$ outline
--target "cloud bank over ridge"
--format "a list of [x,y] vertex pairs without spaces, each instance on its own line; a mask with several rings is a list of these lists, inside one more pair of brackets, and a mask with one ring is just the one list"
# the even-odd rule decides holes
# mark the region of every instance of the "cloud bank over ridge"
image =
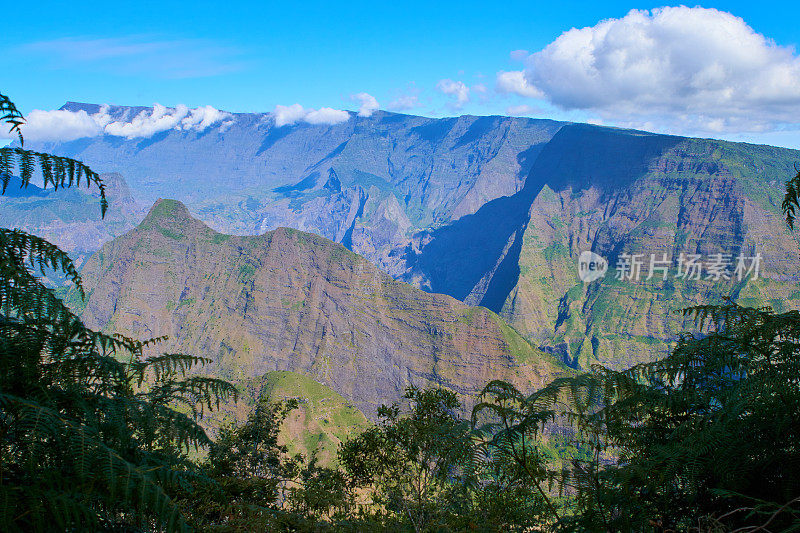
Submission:
[[109,112],[109,106],[102,106],[97,113],[90,114],[83,110],[72,111],[63,109],[46,111],[33,109],[26,117],[26,122],[22,127],[22,133],[27,140],[36,141],[68,141],[86,137],[109,135],[124,137],[129,139],[136,138],[149,137],[157,133],[173,129],[181,131],[203,131],[213,126],[218,126],[224,130],[233,123],[233,115],[208,105],[191,109],[184,105],[179,105],[172,109],[156,103],[151,110],[145,110],[128,119],[114,118]]
[[350,119],[350,114],[346,111],[342,110],[338,110],[328,107],[323,107],[319,109],[306,109],[299,102],[289,106],[277,105],[274,110],[275,125],[278,127],[294,124],[301,121],[315,125],[333,125],[345,122]]

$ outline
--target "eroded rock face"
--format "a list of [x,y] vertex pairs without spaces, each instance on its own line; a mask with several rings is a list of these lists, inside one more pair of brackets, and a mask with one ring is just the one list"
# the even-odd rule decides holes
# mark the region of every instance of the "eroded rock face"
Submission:
[[[799,151],[738,143],[660,135],[613,128],[504,117],[466,117],[435,119],[379,112],[368,118],[354,116],[337,126],[296,125],[276,127],[268,114],[239,114],[227,130],[211,128],[203,132],[167,131],[145,140],[102,137],[43,147],[61,154],[78,156],[99,169],[120,169],[129,175],[135,194],[178,197],[201,219],[216,229],[241,234],[260,234],[282,226],[308,231],[340,243],[362,255],[391,276],[431,292],[448,294],[470,305],[482,305],[498,313],[537,346],[559,355],[570,365],[583,368],[597,361],[619,368],[664,355],[683,326],[674,310],[696,303],[718,302],[726,296],[746,305],[800,306],[798,240],[782,224],[779,207],[784,185],[800,158]],[[677,257],[684,254],[762,254],[762,279],[740,283],[654,281],[614,284],[615,263],[624,253]],[[611,261],[611,273],[602,280],[586,286],[577,278],[577,258],[583,250],[593,250]],[[116,116],[143,111],[120,107],[109,110]],[[80,103],[67,108],[93,110]]]
[[137,337],[170,335],[169,345],[158,348],[206,356],[214,360],[211,373],[237,382],[278,370],[299,372],[333,388],[365,413],[372,414],[380,404],[397,400],[406,386],[444,386],[457,392],[470,404],[475,394],[491,379],[509,379],[527,390],[539,386],[564,369],[550,356],[535,350],[491,311],[468,306],[449,296],[427,293],[392,278],[346,248],[318,236],[289,229],[278,229],[260,236],[241,237],[219,234],[191,216],[181,202],[159,200],[139,227],[106,245],[89,260],[82,273],[88,295],[82,315],[88,325]]
[[[478,212],[430,233],[409,256],[409,277],[421,285],[496,310],[534,344],[561,357],[572,366],[586,368],[596,361],[619,369],[664,355],[681,329],[693,329],[675,311],[692,305],[723,302],[727,297],[744,305],[772,305],[778,310],[800,307],[800,240],[784,224],[780,210],[784,179],[793,173],[793,162],[800,158],[799,152],[769,147],[655,135],[574,125],[564,127],[541,152],[521,192],[487,203]],[[707,265],[718,253],[730,258],[761,256],[760,278],[709,279]],[[603,279],[587,284],[578,279],[577,259],[587,249],[607,258],[612,268]],[[699,280],[677,279],[676,263],[681,254],[700,254],[705,267]],[[617,280],[615,267],[625,254],[641,254],[644,263],[640,280]],[[660,274],[648,280],[650,254],[672,260],[666,281]]]
[[[96,137],[61,143],[39,143],[34,147],[54,153],[78,158],[100,171],[122,172],[131,184],[136,198],[148,206],[159,196],[182,200],[202,220],[218,231],[236,234],[255,234],[286,226],[309,231],[344,244],[386,270],[400,272],[397,261],[388,257],[392,250],[405,246],[412,232],[444,224],[476,211],[487,201],[520,191],[537,154],[564,123],[524,118],[467,116],[436,119],[378,111],[368,118],[352,114],[346,122],[332,126],[301,123],[276,127],[274,118],[267,113],[234,114],[230,125],[201,131],[167,130],[146,138]],[[114,120],[125,120],[149,109],[113,105],[106,110]],[[94,104],[67,103],[63,109],[93,113],[100,109]]]

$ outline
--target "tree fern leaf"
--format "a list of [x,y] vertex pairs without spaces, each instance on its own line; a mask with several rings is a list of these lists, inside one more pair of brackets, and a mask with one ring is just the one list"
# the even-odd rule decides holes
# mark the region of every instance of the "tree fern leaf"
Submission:
[[101,215],[105,215],[108,205],[105,193],[105,185],[97,173],[81,162],[73,159],[19,148],[0,148],[0,172],[5,182],[13,175],[18,174],[24,188],[32,181],[37,169],[41,172],[44,186],[52,185],[56,189],[63,187],[80,186],[82,177],[85,177],[86,187],[97,186],[100,195]]
[[20,127],[26,121],[15,105],[7,96],[0,94],[0,120],[10,125],[9,133],[16,133],[20,142],[21,146],[24,142]]
[[794,223],[797,216],[797,212],[800,211],[800,170],[798,170],[797,175],[786,183],[786,192],[781,205],[787,224],[791,229],[794,229]]

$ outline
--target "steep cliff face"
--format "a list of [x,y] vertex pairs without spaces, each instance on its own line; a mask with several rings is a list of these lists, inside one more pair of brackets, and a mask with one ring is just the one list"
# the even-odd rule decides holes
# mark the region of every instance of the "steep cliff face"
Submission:
[[468,306],[449,296],[430,294],[392,279],[360,256],[321,237],[288,229],[279,229],[260,236],[230,236],[217,233],[192,217],[180,202],[159,200],[139,227],[108,244],[89,260],[81,273],[89,296],[81,312],[88,325],[139,337],[170,335],[168,349],[211,357],[215,361],[209,372],[238,383],[278,370],[302,373],[337,391],[366,414],[373,414],[380,404],[397,400],[406,386],[443,386],[457,391],[468,403],[489,379],[508,379],[527,389],[538,386],[563,369],[554,358],[535,349],[490,310]]
[[[185,202],[201,219],[219,231],[237,234],[256,234],[285,226],[312,232],[343,244],[387,270],[399,275],[402,266],[389,254],[407,244],[411,232],[440,225],[477,210],[485,202],[520,190],[537,153],[564,123],[523,118],[462,116],[457,118],[435,119],[378,111],[368,118],[352,114],[348,121],[335,125],[298,124],[277,126],[273,117],[267,113],[234,114],[230,126],[209,128],[203,131],[167,130],[148,138],[96,137],[61,143],[39,143],[35,148],[79,158],[98,170],[124,173],[139,200],[148,205],[157,198],[168,196]],[[149,109],[113,106],[106,110],[114,120],[126,120]],[[100,109],[96,104],[67,103],[62,109],[95,113]]]
[[[797,235],[787,229],[779,213],[784,181],[800,158],[799,152],[769,147],[655,135],[572,124],[564,127],[540,153],[521,192],[486,204],[477,213],[424,236],[419,248],[407,256],[411,268],[407,276],[432,290],[452,294],[468,303],[485,305],[497,311],[538,346],[558,354],[571,365],[585,368],[595,361],[618,368],[662,356],[684,326],[675,311],[693,304],[718,303],[727,297],[747,305],[800,306],[800,249]],[[584,283],[578,277],[578,257],[588,249],[608,259],[611,270],[599,281]],[[676,265],[681,255],[700,255],[703,269],[698,280],[679,278]],[[616,279],[616,267],[627,255],[640,254],[643,262],[640,279]],[[733,276],[738,257],[761,256],[759,276]],[[658,272],[648,281],[650,256],[669,259],[667,280]],[[729,261],[727,276],[715,280],[708,268],[719,253]]]
[[[695,303],[715,302],[727,297],[749,305],[798,305],[798,239],[781,223],[779,207],[784,184],[800,160],[799,151],[705,139],[693,139],[596,126],[504,117],[467,117],[432,119],[380,112],[368,118],[354,116],[336,127],[304,124],[278,127],[267,114],[236,114],[230,128],[211,128],[203,132],[169,130],[143,140],[107,136],[41,147],[81,158],[100,169],[121,169],[130,176],[136,194],[178,196],[206,223],[233,233],[259,234],[283,225],[324,236],[367,258],[388,274],[430,292],[448,294],[470,305],[482,305],[500,314],[534,344],[581,368],[597,360],[618,368],[663,355],[682,326],[673,310]],[[730,257],[762,255],[759,280],[684,280],[674,277],[675,261],[683,254],[700,254],[706,262],[719,253]],[[674,261],[669,279],[614,280],[615,266],[625,254],[664,255]],[[610,260],[611,272],[599,281],[585,285],[577,276],[578,256],[590,249]],[[144,110],[118,107],[109,112],[120,117]],[[93,110],[85,104],[69,104],[67,108]]]

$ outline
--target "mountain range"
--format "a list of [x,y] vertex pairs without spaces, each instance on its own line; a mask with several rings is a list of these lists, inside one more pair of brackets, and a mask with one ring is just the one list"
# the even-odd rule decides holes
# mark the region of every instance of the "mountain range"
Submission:
[[[81,159],[100,172],[120,172],[132,191],[122,223],[101,238],[85,237],[85,226],[66,221],[58,229],[68,251],[86,253],[99,248],[99,241],[132,227],[145,215],[141,208],[164,196],[182,201],[199,220],[223,234],[262,235],[263,243],[289,238],[284,226],[320,236],[362,256],[398,281],[493,311],[530,343],[576,369],[598,362],[617,368],[663,355],[684,325],[675,309],[728,298],[745,304],[800,307],[798,235],[785,228],[779,211],[784,185],[800,156],[795,150],[706,139],[695,139],[583,124],[505,117],[426,118],[378,111],[368,118],[352,114],[346,122],[334,125],[297,124],[278,126],[272,114],[234,114],[227,126],[195,131],[169,129],[141,139],[107,135],[57,143],[33,143],[34,148]],[[606,276],[587,284],[578,277],[578,257],[590,249],[610,265]],[[676,269],[680,257],[700,256],[702,271],[697,279],[681,277]],[[760,271],[740,279],[732,274],[738,257],[761,258]],[[631,256],[640,256],[645,276],[630,280],[615,269]],[[669,273],[646,279],[649,258],[668,258]],[[112,106],[106,111],[116,120],[126,120],[149,109]],[[709,270],[716,255],[727,260],[728,269],[717,280]],[[96,113],[99,105],[68,103],[64,110]],[[350,384],[338,383],[336,390],[366,405]],[[86,275],[100,275],[96,260],[85,268]],[[374,385],[377,391],[396,390],[398,383]],[[146,320],[128,324],[162,331]],[[421,365],[419,375],[433,376],[429,366]]]

